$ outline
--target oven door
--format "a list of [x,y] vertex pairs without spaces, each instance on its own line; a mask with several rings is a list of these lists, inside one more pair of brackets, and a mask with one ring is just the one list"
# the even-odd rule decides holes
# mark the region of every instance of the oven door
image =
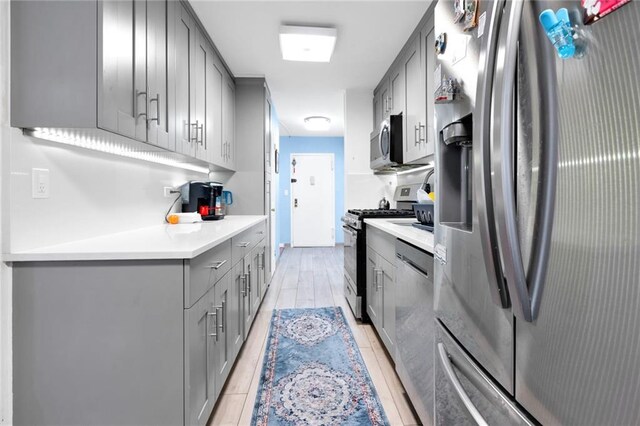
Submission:
[[352,283],[357,284],[357,231],[350,227],[343,224],[344,240],[344,265],[345,273],[351,281]]

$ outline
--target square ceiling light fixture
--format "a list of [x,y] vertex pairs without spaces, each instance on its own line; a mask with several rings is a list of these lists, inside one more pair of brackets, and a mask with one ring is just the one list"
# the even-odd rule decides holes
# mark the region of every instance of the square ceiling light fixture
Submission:
[[334,49],[337,35],[337,30],[332,28],[282,25],[280,28],[280,45],[283,59],[290,61],[325,62],[330,62],[331,57]]

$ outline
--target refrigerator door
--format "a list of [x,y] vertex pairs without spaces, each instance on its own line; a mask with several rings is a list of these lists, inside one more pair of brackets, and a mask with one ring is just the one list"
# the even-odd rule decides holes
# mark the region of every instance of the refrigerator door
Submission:
[[[524,8],[520,42],[518,170],[517,187],[521,242],[524,264],[528,265],[536,233],[531,218],[536,206],[529,201],[537,198],[531,183],[539,179],[536,173],[538,157],[535,138],[536,119],[525,113],[536,101],[536,91],[527,81],[536,62],[525,59],[550,55],[556,64],[559,152],[554,220],[546,282],[537,319],[533,322],[516,321],[516,400],[543,424],[640,424],[640,331],[640,135],[640,58],[638,54],[640,2],[631,2],[589,26],[582,27],[583,10],[579,1],[554,2],[534,2],[537,11],[529,4]],[[579,24],[579,33],[589,43],[582,59],[561,60],[552,52],[535,50],[535,44],[528,42],[540,35],[541,30],[537,18],[541,8],[568,8],[574,25]],[[533,92],[527,100],[526,89]]]
[[[490,85],[487,64],[495,48],[494,41],[503,2],[480,1],[477,27],[468,31],[463,30],[464,22],[455,23],[455,5],[462,2],[441,0],[435,8],[435,35],[446,42],[446,49],[438,55],[434,80],[441,90],[447,81],[454,81],[459,89],[451,103],[436,103],[436,126],[439,136],[436,146],[436,191],[439,201],[436,206],[435,248],[436,252],[434,290],[436,316],[480,365],[508,392],[513,393],[513,354],[513,315],[508,305],[502,277],[498,277],[494,250],[484,248],[493,246],[481,229],[487,227],[487,213],[490,206],[485,202],[489,169],[482,166],[488,140],[480,129],[487,126],[482,122],[491,115],[488,104]],[[446,144],[452,140],[463,141]],[[488,267],[487,256],[492,263]]]
[[435,382],[437,391],[435,395],[436,425],[480,426],[493,425],[529,425],[533,424],[517,407],[513,401],[499,388],[493,382],[473,360],[469,358],[441,324],[436,321],[436,351]]

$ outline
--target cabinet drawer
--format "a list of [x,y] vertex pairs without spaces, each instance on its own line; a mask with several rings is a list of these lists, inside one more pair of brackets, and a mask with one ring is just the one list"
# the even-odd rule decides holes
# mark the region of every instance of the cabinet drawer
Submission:
[[265,236],[266,232],[266,225],[264,221],[246,230],[232,238],[232,256],[233,264],[235,264],[244,258]]
[[366,241],[367,245],[389,262],[394,263],[395,261],[395,237],[385,232],[367,225],[366,232]]
[[185,262],[184,308],[189,308],[199,299],[220,279],[229,271],[232,265],[231,252],[231,241],[227,240],[219,245],[196,257]]

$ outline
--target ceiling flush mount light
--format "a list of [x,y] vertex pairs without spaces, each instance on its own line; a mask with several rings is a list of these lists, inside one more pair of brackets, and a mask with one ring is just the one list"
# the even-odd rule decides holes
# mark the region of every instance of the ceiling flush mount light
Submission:
[[307,130],[316,131],[320,131],[329,130],[331,122],[329,118],[321,116],[312,116],[304,119],[305,126]]
[[324,62],[330,62],[336,41],[337,31],[335,28],[330,28],[282,25],[280,28],[280,45],[283,59],[291,61]]

